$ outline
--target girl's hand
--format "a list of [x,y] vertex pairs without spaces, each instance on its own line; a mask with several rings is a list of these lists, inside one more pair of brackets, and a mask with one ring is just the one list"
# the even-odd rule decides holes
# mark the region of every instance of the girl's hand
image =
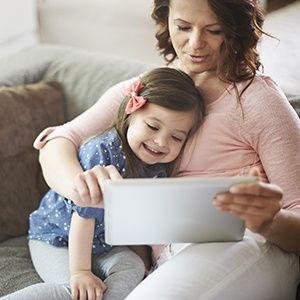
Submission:
[[96,276],[90,271],[80,271],[71,275],[70,283],[71,285],[72,299],[75,300],[101,300],[106,289],[106,287],[102,280]]
[[[222,193],[217,194],[213,202],[215,206],[218,210],[236,215],[243,219],[247,228],[253,232],[263,234],[269,230],[275,216],[281,210],[281,200],[283,196],[283,192],[278,186],[257,181],[257,182],[235,184],[230,188],[230,192]],[[260,172],[254,167],[250,172],[249,176],[260,176]]]
[[114,166],[111,165],[104,167],[97,165],[91,169],[79,174],[75,177],[74,184],[72,199],[76,205],[81,206],[90,206],[94,207],[103,208],[103,199],[104,181],[108,179],[122,179],[122,177]]

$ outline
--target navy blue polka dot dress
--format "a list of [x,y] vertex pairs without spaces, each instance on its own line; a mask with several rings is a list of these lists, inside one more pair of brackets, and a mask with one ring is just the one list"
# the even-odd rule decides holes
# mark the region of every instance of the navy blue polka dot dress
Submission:
[[[72,214],[75,210],[82,218],[95,218],[95,226],[93,244],[93,253],[102,253],[110,251],[111,247],[104,242],[104,209],[87,207],[79,207],[69,200],[56,193],[51,188],[42,199],[39,208],[30,215],[30,228],[28,234],[28,239],[37,239],[58,247],[68,246],[68,239]],[[114,165],[122,176],[125,172],[126,160],[118,135],[115,128],[105,133],[92,139],[81,146],[78,153],[79,160],[84,170],[88,170],[97,165],[105,166],[110,165]],[[166,177],[166,173],[163,164],[149,165],[149,177]]]

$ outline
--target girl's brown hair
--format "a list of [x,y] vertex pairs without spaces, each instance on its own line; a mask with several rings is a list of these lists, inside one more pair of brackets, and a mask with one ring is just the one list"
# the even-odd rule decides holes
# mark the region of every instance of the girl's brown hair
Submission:
[[[208,4],[218,19],[224,35],[224,41],[221,47],[220,53],[221,57],[217,67],[217,75],[223,82],[234,83],[250,79],[249,85],[254,78],[256,72],[262,65],[257,50],[257,46],[263,34],[267,34],[262,29],[264,21],[263,14],[257,0],[207,0]],[[157,46],[163,56],[168,63],[173,62],[177,57],[170,38],[168,25],[169,9],[170,0],[154,0],[154,7],[152,17],[156,22],[158,29],[156,35],[158,41]]]
[[[166,67],[157,68],[145,74],[141,78],[141,82],[144,86],[140,91],[138,95],[146,98],[148,103],[152,103],[171,110],[186,112],[193,112],[194,116],[194,125],[190,131],[182,149],[178,157],[172,162],[166,164],[167,176],[175,176],[184,147],[189,137],[193,135],[202,122],[204,117],[205,109],[204,99],[201,93],[196,87],[192,79],[182,71]],[[127,132],[131,119],[134,114],[139,112],[143,107],[133,113],[128,115],[125,110],[130,97],[126,95],[120,106],[116,118],[109,129],[115,127],[120,137],[122,145],[126,158],[126,170],[123,177],[146,177],[146,171],[147,167],[133,152],[129,146],[127,140]]]

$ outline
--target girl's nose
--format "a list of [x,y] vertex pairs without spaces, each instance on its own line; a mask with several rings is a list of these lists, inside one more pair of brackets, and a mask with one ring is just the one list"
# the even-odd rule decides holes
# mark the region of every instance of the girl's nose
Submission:
[[154,138],[154,142],[160,147],[162,147],[166,146],[166,138],[161,135],[159,135]]

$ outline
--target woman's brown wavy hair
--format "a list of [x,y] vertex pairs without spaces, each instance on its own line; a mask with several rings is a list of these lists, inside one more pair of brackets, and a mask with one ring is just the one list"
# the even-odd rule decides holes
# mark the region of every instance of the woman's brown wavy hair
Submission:
[[[263,12],[259,5],[257,0],[207,0],[208,4],[218,19],[224,35],[224,41],[221,46],[220,55],[221,58],[217,66],[217,76],[223,81],[229,83],[234,83],[247,80],[251,80],[246,88],[250,85],[257,71],[262,65],[257,50],[257,46],[263,34],[266,34],[262,28],[264,21]],[[157,46],[161,54],[167,63],[171,63],[178,57],[171,42],[168,26],[169,6],[171,0],[154,0],[154,8],[152,13],[152,17],[156,22],[158,29],[156,35],[158,41]]]

